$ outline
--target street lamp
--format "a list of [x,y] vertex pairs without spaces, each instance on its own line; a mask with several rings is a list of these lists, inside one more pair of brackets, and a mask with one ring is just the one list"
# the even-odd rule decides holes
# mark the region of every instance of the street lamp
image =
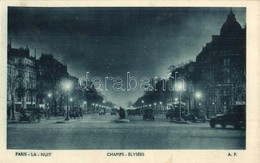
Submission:
[[69,119],[69,114],[68,101],[68,94],[71,88],[71,84],[72,85],[70,81],[67,81],[63,83],[63,88],[67,93],[67,101],[66,99],[67,103],[67,112],[65,120],[66,121],[70,120]]
[[70,110],[71,110],[73,106],[72,103],[73,102],[73,98],[71,98],[69,99],[70,103]]
[[[200,109],[200,105],[199,100],[201,99],[202,95],[202,93],[198,91],[196,92],[195,93],[196,104],[197,102],[198,104],[199,105],[195,104],[198,106],[197,113],[198,114]],[[198,115],[197,114],[197,116],[198,116]]]
[[196,98],[199,99],[203,96],[202,95],[201,92],[196,92],[195,95]]
[[85,100],[83,103],[85,112],[87,113],[86,105],[87,103]]
[[142,115],[144,112],[144,108],[143,110],[144,104],[144,100],[141,101],[142,105]]
[[47,114],[47,118],[49,118],[50,114],[51,106],[51,100],[52,94],[50,93],[48,93],[47,97],[48,95],[48,101],[47,105],[48,104],[46,109],[45,107],[45,113]]
[[160,113],[162,113],[162,102],[161,101],[159,102],[160,106]]
[[48,93],[48,99],[49,97],[48,103],[49,101],[49,106],[50,108],[52,94],[50,93]]
[[175,90],[179,92],[179,120],[182,120],[181,113],[181,94],[183,90],[184,92],[184,81],[181,82],[181,81],[177,83],[176,83],[175,87],[176,86],[175,88],[177,89]]

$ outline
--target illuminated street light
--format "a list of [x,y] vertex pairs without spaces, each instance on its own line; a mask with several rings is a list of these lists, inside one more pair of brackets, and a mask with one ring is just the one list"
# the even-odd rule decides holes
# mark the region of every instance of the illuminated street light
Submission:
[[87,102],[85,101],[83,101],[83,103],[84,109],[86,113],[88,112],[86,106]]
[[71,89],[72,83],[69,81],[64,81],[66,82],[62,83],[63,88],[67,93],[67,112],[66,116],[65,121],[68,121],[69,120],[69,116],[68,101],[68,94]]
[[[200,91],[196,91],[198,92],[195,92],[195,100],[198,104],[197,107],[198,105],[198,110],[199,112],[200,108],[201,103],[200,105],[199,101],[202,97],[202,93]],[[195,104],[195,106],[196,106],[196,105]]]
[[199,99],[203,96],[202,95],[201,92],[196,92],[195,95],[196,98]]
[[178,90],[179,94],[179,120],[182,120],[181,113],[181,94],[183,90],[184,92],[184,80],[181,81],[177,82],[179,83],[175,83],[176,85],[175,86],[177,92]]
[[52,96],[52,94],[50,93],[48,93],[48,97],[51,98]]
[[70,102],[74,101],[72,100],[74,99],[70,98]]
[[141,108],[142,115],[144,112],[144,108],[143,110],[144,106],[144,100],[141,101],[142,105],[142,110]]
[[159,102],[160,106],[160,114],[162,111],[162,102],[161,101]]

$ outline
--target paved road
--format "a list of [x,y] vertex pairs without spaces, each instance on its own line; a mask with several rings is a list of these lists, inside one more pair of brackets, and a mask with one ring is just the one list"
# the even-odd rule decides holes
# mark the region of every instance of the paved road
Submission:
[[129,123],[116,123],[115,120],[119,117],[108,115],[103,116],[95,115],[87,115],[82,119],[70,120],[70,123],[56,123],[57,121],[61,121],[62,119],[43,120],[39,123],[8,124],[7,131],[7,148],[10,149],[245,149],[245,130],[236,130],[231,127],[224,129],[218,127],[214,129],[210,128],[208,123],[177,124],[166,120],[163,116],[157,116],[155,121],[143,121],[141,116],[131,117],[127,117],[132,121]]

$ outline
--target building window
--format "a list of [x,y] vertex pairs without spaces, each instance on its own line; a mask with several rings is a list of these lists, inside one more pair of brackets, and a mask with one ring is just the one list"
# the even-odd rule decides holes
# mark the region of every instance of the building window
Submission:
[[231,78],[227,77],[227,83],[230,83],[230,79]]
[[30,102],[29,95],[27,93],[26,97],[26,101],[29,102]]
[[225,58],[224,61],[224,66],[229,65],[230,65],[230,58]]

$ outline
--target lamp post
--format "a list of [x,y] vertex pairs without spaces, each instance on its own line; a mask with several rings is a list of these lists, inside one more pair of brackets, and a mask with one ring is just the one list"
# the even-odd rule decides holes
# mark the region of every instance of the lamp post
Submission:
[[212,102],[212,104],[214,108],[214,111],[215,117],[217,113],[216,106],[215,102]]
[[162,111],[162,102],[161,101],[159,102],[160,106],[160,114]]
[[157,107],[156,109],[157,103],[154,103],[155,114],[156,112],[157,114]]
[[184,92],[184,81],[181,82],[181,81],[177,83],[176,84],[176,91],[180,92],[179,93],[179,120],[181,121],[182,120],[181,113],[181,94],[183,90]]
[[95,104],[95,111],[98,111],[98,104]]
[[63,83],[63,89],[66,91],[67,95],[67,100],[66,98],[67,104],[67,111],[65,121],[68,121],[69,119],[69,109],[68,104],[69,106],[68,101],[68,97],[69,91],[71,88],[71,82],[69,81],[67,81]]
[[45,109],[45,115],[46,119],[49,119],[50,117],[51,101],[52,94],[50,93],[47,94],[48,100],[48,102]]
[[144,104],[144,100],[141,101],[142,105],[142,115],[144,112],[144,108],[143,110]]
[[[201,99],[202,95],[202,93],[198,91],[196,92],[195,93],[196,104],[197,103],[198,103],[197,107],[198,105],[197,113],[198,114],[200,110],[200,105],[199,100]],[[199,115],[197,115],[197,116],[198,116]]]
[[85,112],[87,113],[87,109],[86,108],[87,102],[85,100],[83,103]]
[[70,103],[70,110],[72,110],[73,104],[72,106],[73,98],[71,98],[69,99]]

